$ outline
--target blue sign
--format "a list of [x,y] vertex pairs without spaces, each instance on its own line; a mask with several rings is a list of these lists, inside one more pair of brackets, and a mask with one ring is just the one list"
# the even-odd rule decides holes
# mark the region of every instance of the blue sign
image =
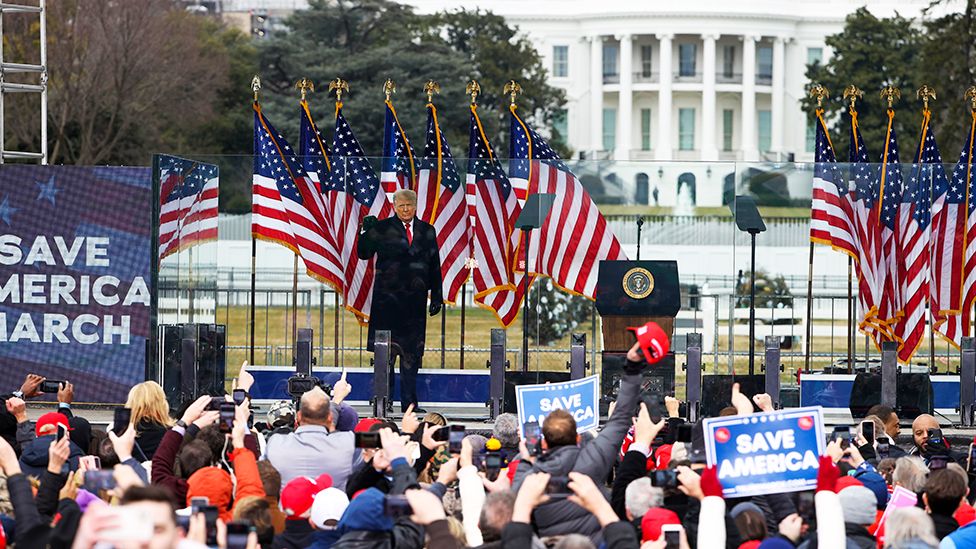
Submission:
[[516,386],[516,397],[520,431],[526,422],[537,422],[541,425],[546,416],[555,409],[562,409],[572,414],[576,422],[578,432],[595,430],[599,424],[598,401],[599,378],[595,375],[581,379],[565,382]]
[[819,466],[818,459],[825,451],[825,436],[823,424],[822,409],[818,406],[777,411],[766,413],[705,419],[703,423],[707,465],[716,467],[724,497],[740,497],[814,489]]

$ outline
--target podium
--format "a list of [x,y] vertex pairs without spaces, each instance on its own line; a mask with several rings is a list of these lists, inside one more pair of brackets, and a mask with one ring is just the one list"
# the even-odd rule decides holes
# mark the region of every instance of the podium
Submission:
[[[601,384],[601,414],[605,414],[607,405],[615,398],[627,352],[634,344],[634,335],[626,328],[640,326],[652,320],[658,324],[673,341],[674,320],[680,308],[680,293],[676,261],[662,261],[646,260],[638,261],[600,261],[596,297],[596,307],[601,317],[603,342]],[[664,411],[664,397],[673,394],[675,385],[674,354],[670,351],[667,357],[643,371],[642,399],[650,404],[656,404]]]

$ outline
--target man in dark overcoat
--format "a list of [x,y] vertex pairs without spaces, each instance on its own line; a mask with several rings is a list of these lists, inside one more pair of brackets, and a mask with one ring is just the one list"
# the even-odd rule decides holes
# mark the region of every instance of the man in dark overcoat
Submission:
[[[417,196],[414,191],[402,189],[393,194],[395,216],[378,221],[372,216],[363,219],[363,231],[358,241],[357,254],[362,259],[376,258],[368,336],[368,350],[373,351],[376,330],[390,330],[392,342],[399,346],[401,351],[400,362],[401,407],[404,412],[411,403],[417,412],[423,412],[417,407],[416,378],[424,353],[427,312],[431,317],[441,311],[443,301],[439,251],[435,230],[430,224],[416,218]],[[427,308],[428,291],[430,295],[430,304]]]

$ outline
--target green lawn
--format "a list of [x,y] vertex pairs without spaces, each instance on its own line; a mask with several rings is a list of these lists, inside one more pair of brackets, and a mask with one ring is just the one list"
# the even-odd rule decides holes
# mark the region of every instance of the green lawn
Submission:
[[[600,205],[599,209],[605,215],[631,215],[662,216],[673,215],[675,209],[670,207],[627,205]],[[810,207],[768,207],[760,206],[759,209],[764,218],[785,217],[810,218]],[[697,216],[707,216],[732,217],[732,213],[728,207],[698,207],[693,210]]]

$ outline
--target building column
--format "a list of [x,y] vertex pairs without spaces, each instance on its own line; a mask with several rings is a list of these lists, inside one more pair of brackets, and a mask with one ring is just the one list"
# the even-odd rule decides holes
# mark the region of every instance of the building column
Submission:
[[771,117],[771,151],[783,158],[784,154],[784,122],[785,78],[785,52],[786,38],[777,36],[774,40],[772,64]]
[[660,160],[671,160],[673,156],[672,135],[674,131],[672,124],[672,81],[673,77],[672,64],[672,46],[673,34],[659,34],[655,36],[659,41],[659,64],[658,62],[660,80],[659,97],[657,112],[658,127],[655,146],[655,159]]
[[702,35],[704,44],[703,53],[703,87],[701,119],[702,123],[701,159],[705,161],[713,161],[718,159],[718,148],[716,140],[716,47],[717,35]]
[[632,147],[632,128],[633,110],[632,93],[633,67],[632,35],[626,34],[616,36],[620,43],[619,52],[620,56],[619,67],[619,89],[617,127],[614,160],[629,160]]
[[755,87],[756,83],[756,42],[760,37],[747,35],[743,39],[743,75],[741,125],[740,147],[743,161],[759,161],[757,127],[757,117]]
[[603,133],[603,107],[604,103],[603,92],[602,56],[603,46],[603,36],[598,35],[587,37],[590,42],[591,69],[590,82],[591,101],[590,112],[591,121],[590,148],[594,153],[603,149],[602,137]]

